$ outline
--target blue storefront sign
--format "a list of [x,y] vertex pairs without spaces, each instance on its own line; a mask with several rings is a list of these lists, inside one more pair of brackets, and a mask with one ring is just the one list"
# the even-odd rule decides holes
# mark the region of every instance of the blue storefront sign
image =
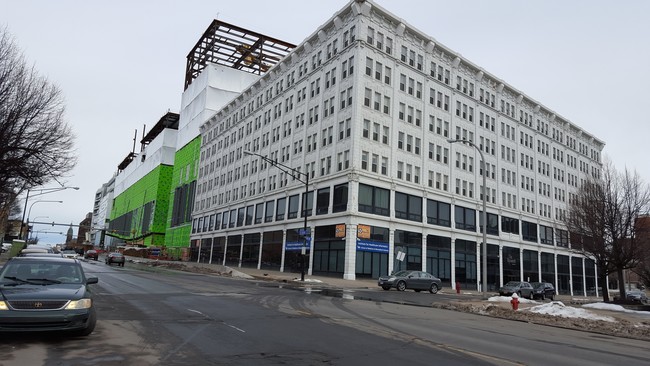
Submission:
[[[305,241],[301,240],[299,241],[287,241],[285,245],[285,250],[288,251],[298,251],[302,250]],[[307,237],[307,248],[311,247],[310,246],[311,238]]]
[[389,243],[369,240],[365,239],[357,239],[357,251],[373,252],[382,253],[389,253]]

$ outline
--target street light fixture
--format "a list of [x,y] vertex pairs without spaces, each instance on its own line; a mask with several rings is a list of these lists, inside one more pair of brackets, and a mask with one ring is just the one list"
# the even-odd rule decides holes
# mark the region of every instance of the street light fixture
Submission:
[[[296,179],[305,185],[305,194],[302,205],[303,207],[302,212],[304,217],[303,238],[303,246],[301,250],[301,281],[304,282],[305,272],[305,267],[304,258],[306,253],[307,243],[307,203],[309,180],[309,174],[285,165],[260,154],[248,151],[244,151],[244,155],[249,155],[258,157],[279,169],[285,173],[290,174],[295,179]],[[304,176],[304,180],[300,178],[300,176]],[[297,177],[293,174],[297,174],[299,177]]]
[[[79,187],[66,187],[65,186],[61,187],[45,188],[39,189],[35,189],[32,191],[39,192],[31,196],[33,197],[69,189],[79,190]],[[27,207],[28,201],[30,197],[30,193],[32,190],[28,189],[26,197],[25,202],[19,235],[19,236],[23,235],[23,231],[25,220],[25,214],[27,211]]]
[[63,201],[59,200],[40,200],[33,202],[30,206],[27,217],[27,225],[28,233],[27,233],[28,235],[30,230],[29,227],[29,223],[31,214],[31,210],[33,206],[37,203],[63,203]]
[[[29,225],[29,215],[28,218],[28,239],[32,238],[31,237],[30,230]],[[33,221],[39,220],[37,219],[41,218],[49,218],[49,216],[38,216],[33,219]],[[31,231],[31,232],[35,232],[33,231]]]
[[481,160],[483,183],[482,203],[483,207],[482,214],[482,232],[483,236],[482,251],[482,278],[481,291],[484,298],[487,298],[487,241],[486,237],[487,231],[487,222],[486,199],[487,194],[485,162],[483,153],[480,148],[470,141],[459,139],[450,139],[446,140],[451,144],[456,143],[461,143],[469,145],[476,149],[480,153]]

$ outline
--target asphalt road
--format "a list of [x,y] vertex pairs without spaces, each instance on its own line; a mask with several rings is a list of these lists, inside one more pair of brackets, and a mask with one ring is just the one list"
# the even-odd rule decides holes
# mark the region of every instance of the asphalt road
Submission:
[[399,305],[399,296],[421,302],[444,300],[443,296],[420,293],[379,292],[390,302],[364,300],[370,291],[306,291],[283,287],[273,283],[160,270],[141,271],[130,268],[109,267],[100,262],[84,263],[87,275],[100,277],[99,284],[93,285],[99,318],[96,331],[87,338],[68,338],[55,335],[2,336],[0,347],[0,365],[393,365],[476,365],[487,364],[500,365],[519,364],[542,365],[646,365],[650,359],[649,342],[639,341],[497,319],[476,315],[417,306]]

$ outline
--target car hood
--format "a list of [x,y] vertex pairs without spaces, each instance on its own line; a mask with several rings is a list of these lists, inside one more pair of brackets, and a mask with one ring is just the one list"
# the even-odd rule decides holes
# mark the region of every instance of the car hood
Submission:
[[87,293],[86,286],[81,284],[66,284],[44,285],[34,285],[23,284],[15,286],[10,286],[4,285],[0,286],[0,293],[2,294],[2,298],[9,301],[41,299],[56,300],[66,299],[73,300],[80,299],[88,296]]

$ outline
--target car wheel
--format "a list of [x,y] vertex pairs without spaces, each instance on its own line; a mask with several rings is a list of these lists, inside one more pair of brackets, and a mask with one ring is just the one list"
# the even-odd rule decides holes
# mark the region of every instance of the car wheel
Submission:
[[382,286],[382,289],[385,290],[390,290],[390,286]]
[[432,283],[429,289],[429,292],[433,294],[436,294],[438,291],[439,290],[437,284],[434,283],[433,285]]
[[552,301],[554,301],[554,295],[550,295],[549,299]]
[[397,290],[400,291],[405,291],[406,287],[406,283],[403,281],[399,281],[397,284]]
[[522,294],[521,291],[518,291],[517,294],[519,298],[522,298]]
[[531,290],[529,297],[530,300],[533,300],[534,299],[534,295],[532,291]]
[[541,300],[544,301],[545,299],[545,295],[543,292],[541,295]]

